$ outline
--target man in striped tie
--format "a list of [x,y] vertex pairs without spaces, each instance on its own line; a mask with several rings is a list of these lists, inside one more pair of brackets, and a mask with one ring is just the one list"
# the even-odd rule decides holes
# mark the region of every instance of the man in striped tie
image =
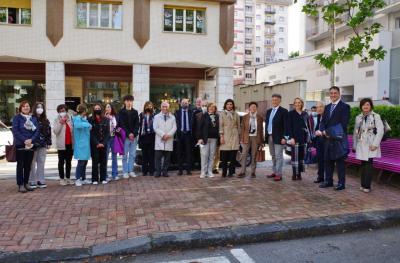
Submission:
[[[343,130],[346,135],[347,129],[350,117],[350,106],[341,100],[340,90],[337,86],[332,86],[329,90],[330,97],[331,103],[326,106],[321,122],[320,126],[320,130],[316,132],[316,136],[327,136],[326,130],[338,125],[341,125]],[[337,185],[334,189],[339,191],[345,189],[345,158],[348,156],[345,156],[336,160],[332,160],[325,154],[325,181],[319,186],[322,188],[333,187],[333,173],[336,164],[339,181]],[[329,140],[326,140],[326,148],[325,152],[333,151],[335,149],[329,149]],[[347,140],[347,136],[344,136],[343,140]]]

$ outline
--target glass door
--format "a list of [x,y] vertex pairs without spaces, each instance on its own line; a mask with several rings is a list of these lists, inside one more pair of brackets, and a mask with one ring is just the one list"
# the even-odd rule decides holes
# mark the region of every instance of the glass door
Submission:
[[84,96],[84,102],[90,107],[96,103],[108,104],[109,103],[113,104],[116,110],[119,110],[123,104],[122,99],[125,95],[130,94],[131,86],[131,82],[103,81],[85,81],[84,85],[85,89]]
[[196,85],[193,83],[166,83],[162,84],[156,83],[152,83],[150,87],[150,99],[154,104],[157,109],[160,109],[160,106],[163,101],[169,102],[171,112],[176,111],[179,107],[179,101],[184,98],[188,98],[193,105]]

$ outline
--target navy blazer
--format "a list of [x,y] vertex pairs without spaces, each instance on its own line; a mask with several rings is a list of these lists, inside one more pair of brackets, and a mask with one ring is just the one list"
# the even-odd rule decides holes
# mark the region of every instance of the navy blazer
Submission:
[[[274,144],[281,144],[281,140],[284,139],[285,131],[285,127],[287,119],[288,110],[280,106],[275,114],[273,119],[272,122],[272,137]],[[272,108],[271,108],[266,112],[265,125],[265,140],[268,144],[268,135],[269,137],[268,130],[269,118],[272,112]]]
[[350,117],[350,106],[342,101],[343,100],[340,100],[333,112],[331,117],[330,114],[330,110],[332,106],[332,103],[328,104],[325,108],[325,109],[320,125],[320,131],[324,131],[340,123],[342,127],[345,132],[347,132],[347,129]]
[[[181,118],[182,114],[182,108],[178,108],[180,109],[175,112],[176,125],[177,127],[177,136],[179,136],[181,135],[182,123],[181,124],[182,120]],[[190,133],[193,134],[194,134],[193,129],[193,114],[192,110],[188,108],[187,111],[188,118],[189,122]]]

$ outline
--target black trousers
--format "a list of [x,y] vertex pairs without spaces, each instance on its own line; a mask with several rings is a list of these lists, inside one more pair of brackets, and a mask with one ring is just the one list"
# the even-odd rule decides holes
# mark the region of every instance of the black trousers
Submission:
[[179,171],[181,171],[184,169],[183,165],[183,161],[185,161],[186,165],[186,169],[188,172],[192,170],[192,165],[193,145],[193,140],[191,134],[192,133],[180,133],[178,136],[177,145],[178,161]]
[[17,164],[16,171],[17,181],[17,185],[21,186],[27,183],[28,185],[31,168],[34,152],[33,150],[28,150],[20,149],[16,151],[16,158]]
[[324,181],[325,179],[325,169],[324,150],[324,145],[322,141],[321,142],[322,138],[317,138],[316,145],[317,154],[318,166],[318,176],[317,180]]
[[[73,152],[72,145],[66,145],[66,149],[64,150],[58,150],[58,166],[59,176],[62,180],[65,177],[68,179],[70,179],[71,169],[71,163],[73,155]],[[65,176],[64,175],[64,164],[65,166]]]
[[229,175],[231,175],[235,174],[237,150],[221,150],[220,153],[220,158],[222,170],[223,177],[224,176],[227,174],[229,168]]
[[156,175],[160,175],[165,174],[168,172],[169,162],[170,164],[171,151],[166,151],[156,150],[155,153],[155,165]]
[[155,149],[154,151],[155,145],[155,134],[149,134],[145,135],[141,135],[139,139],[139,143],[142,139],[143,143],[140,143],[140,147],[142,151],[143,162],[142,165],[142,173],[145,174],[150,173],[154,173],[155,168],[154,164],[155,158]]
[[371,187],[373,170],[373,159],[371,158],[370,157],[368,161],[362,161],[361,164],[361,187],[368,189],[372,188]]
[[335,165],[336,165],[338,176],[338,184],[346,185],[345,184],[345,159],[343,158],[340,159],[335,161],[329,160],[325,160],[325,176],[326,174],[325,182],[331,184],[329,183],[333,183],[333,176]]
[[94,147],[93,146],[91,150],[92,160],[92,182],[97,181],[98,183],[99,179],[99,167],[100,169],[100,181],[102,181],[106,180],[107,176],[107,151],[106,147],[98,148]]

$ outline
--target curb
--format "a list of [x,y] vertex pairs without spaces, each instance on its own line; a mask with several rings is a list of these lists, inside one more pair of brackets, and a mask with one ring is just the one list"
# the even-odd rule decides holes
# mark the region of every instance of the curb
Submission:
[[391,210],[351,214],[329,217],[284,221],[268,224],[261,224],[199,230],[150,234],[145,236],[93,246],[88,248],[81,248],[61,249],[39,250],[30,252],[0,253],[0,262],[20,263],[31,262],[43,262],[77,260],[93,257],[104,256],[111,256],[129,254],[138,254],[175,249],[186,249],[239,244],[295,239],[356,231],[389,227],[400,225],[400,209]]

